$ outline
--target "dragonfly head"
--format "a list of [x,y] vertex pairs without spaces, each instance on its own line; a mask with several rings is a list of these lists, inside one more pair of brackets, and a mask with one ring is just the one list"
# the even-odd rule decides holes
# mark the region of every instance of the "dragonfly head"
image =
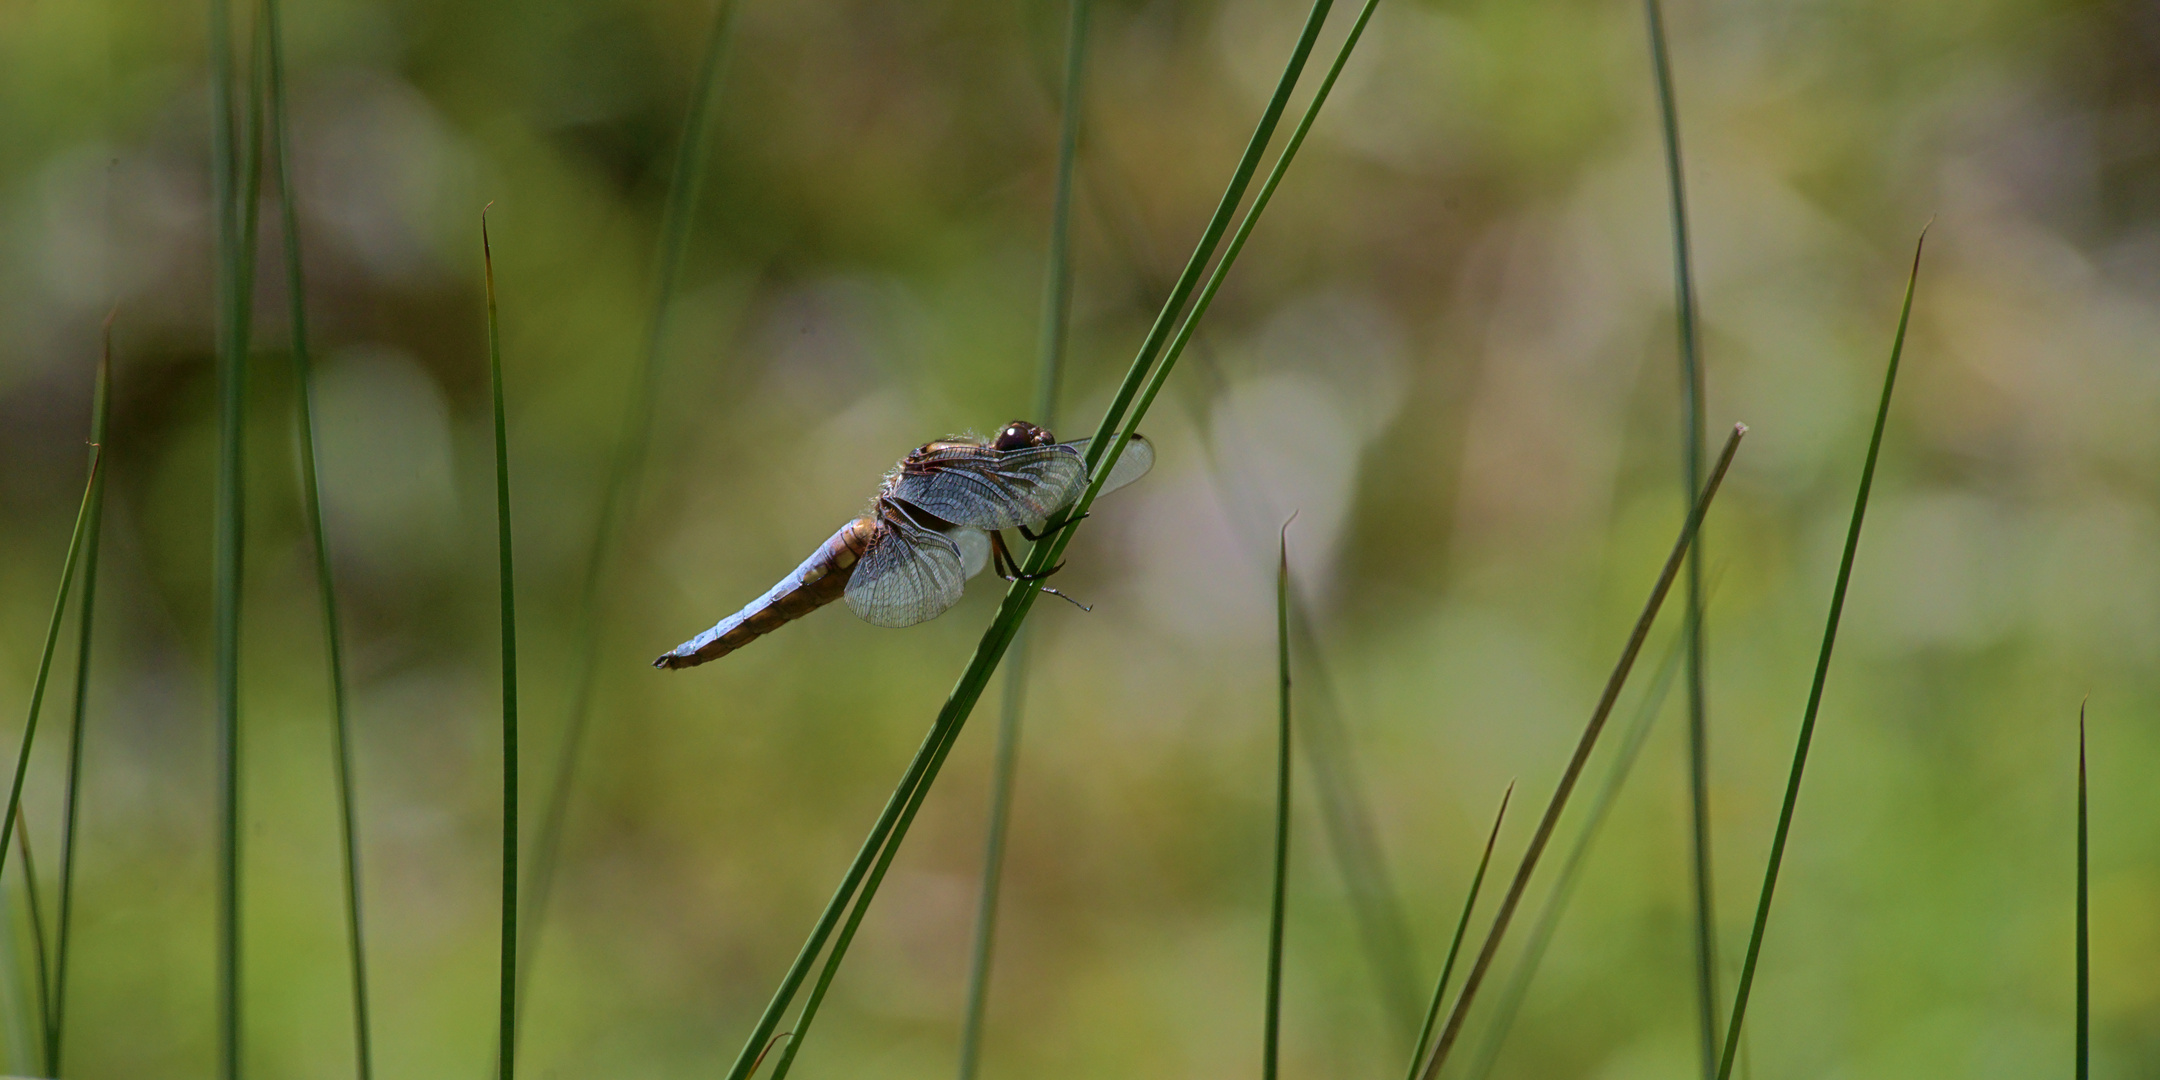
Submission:
[[1008,451],[1025,448],[1052,445],[1056,441],[1049,431],[1025,421],[1016,420],[1003,428],[991,445],[997,451]]

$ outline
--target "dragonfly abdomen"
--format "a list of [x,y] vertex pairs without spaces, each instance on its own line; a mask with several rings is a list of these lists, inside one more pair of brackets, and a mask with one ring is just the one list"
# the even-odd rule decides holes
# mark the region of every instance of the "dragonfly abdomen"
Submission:
[[849,522],[827,540],[810,557],[764,595],[701,634],[655,660],[655,668],[674,669],[695,666],[723,656],[762,636],[841,597],[862,554],[866,551],[876,528],[873,519],[865,517]]

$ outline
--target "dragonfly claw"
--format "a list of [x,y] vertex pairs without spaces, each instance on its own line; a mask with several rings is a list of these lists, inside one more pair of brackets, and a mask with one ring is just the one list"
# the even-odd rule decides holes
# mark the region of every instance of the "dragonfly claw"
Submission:
[[1061,598],[1086,612],[1092,612],[1092,607],[1079,601],[1056,589],[1045,586],[1038,586],[1041,592]]

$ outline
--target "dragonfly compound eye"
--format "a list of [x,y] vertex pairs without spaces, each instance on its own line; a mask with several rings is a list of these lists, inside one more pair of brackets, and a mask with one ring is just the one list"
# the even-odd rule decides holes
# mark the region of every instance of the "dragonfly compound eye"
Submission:
[[1015,421],[1002,429],[992,445],[995,450],[1008,451],[1035,446],[1049,445],[1053,441],[1048,432],[1032,424],[1022,421]]

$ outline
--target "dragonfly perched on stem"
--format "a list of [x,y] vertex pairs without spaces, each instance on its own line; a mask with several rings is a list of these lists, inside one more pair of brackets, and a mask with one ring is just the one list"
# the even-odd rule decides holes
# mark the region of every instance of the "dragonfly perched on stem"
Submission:
[[[1022,574],[1003,537],[1003,529],[1014,528],[1032,542],[1078,521],[1061,516],[1086,488],[1086,439],[1058,443],[1048,430],[1016,420],[991,439],[951,438],[918,447],[887,474],[867,513],[847,523],[767,593],[703,633],[656,659],[655,668],[687,668],[716,659],[838,598],[874,626],[905,627],[933,619],[960,601],[967,580],[991,565],[1005,581],[1038,581],[1062,566],[1034,575]],[[1152,468],[1155,452],[1146,438],[1134,435],[1103,486],[1104,494],[1133,482]]]

